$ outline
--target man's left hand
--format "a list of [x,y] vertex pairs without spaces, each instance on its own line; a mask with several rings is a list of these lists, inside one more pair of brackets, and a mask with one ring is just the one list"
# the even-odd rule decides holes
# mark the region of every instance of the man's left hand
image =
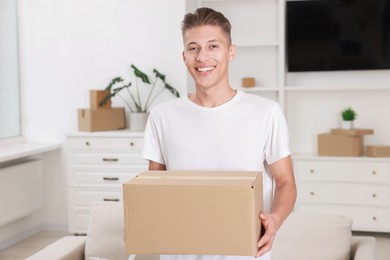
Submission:
[[276,233],[277,229],[275,220],[271,214],[263,212],[259,213],[259,218],[263,227],[265,231],[259,240],[257,245],[259,249],[255,257],[259,257],[271,250],[272,246]]

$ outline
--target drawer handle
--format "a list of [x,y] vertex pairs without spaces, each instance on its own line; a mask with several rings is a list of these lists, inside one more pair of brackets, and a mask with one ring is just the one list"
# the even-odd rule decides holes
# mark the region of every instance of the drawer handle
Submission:
[[315,172],[312,168],[310,171],[310,173],[314,173]]
[[91,144],[87,141],[86,143],[85,141],[85,145],[88,146]]
[[378,196],[376,194],[372,194],[372,197],[375,198]]
[[315,192],[310,192],[310,195],[313,196],[315,195]]
[[372,219],[374,220],[372,221],[376,221],[377,219],[378,218],[374,216]]
[[130,142],[130,146],[134,146],[135,145],[134,142]]
[[371,172],[373,173],[371,174],[376,175],[376,171],[375,170]]
[[103,158],[102,160],[105,162],[116,162],[120,160],[117,158]]
[[103,177],[103,180],[108,181],[117,181],[120,179],[117,177]]
[[119,202],[119,199],[111,198],[105,198],[102,200],[106,201],[111,202]]

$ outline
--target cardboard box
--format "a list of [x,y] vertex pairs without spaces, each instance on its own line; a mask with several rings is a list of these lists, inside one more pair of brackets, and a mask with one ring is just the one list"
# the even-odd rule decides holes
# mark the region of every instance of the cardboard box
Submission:
[[262,189],[262,175],[258,172],[213,172],[191,171],[146,171],[127,183],[123,187],[125,219],[125,242],[126,252],[130,254],[193,254],[254,256],[257,251],[257,243],[260,236],[261,227],[258,215],[263,206]]
[[245,87],[254,87],[255,85],[255,78],[251,77],[246,77],[248,78],[242,78],[242,86]]
[[364,145],[363,136],[353,136],[333,134],[324,133],[318,135],[318,155],[323,156],[362,156],[364,153]]
[[110,109],[98,109],[94,110],[88,109],[78,109],[78,127],[80,131],[99,131],[116,130],[125,128],[125,108],[112,108]]
[[370,157],[390,157],[390,146],[380,145],[378,146],[367,146],[366,153],[367,156]]
[[337,128],[339,129],[331,129],[331,134],[338,134],[352,136],[373,135],[374,131],[373,129],[368,129],[358,128],[346,130],[347,129],[341,129]]
[[107,101],[103,106],[99,106],[100,102],[108,95],[110,94],[110,91],[102,90],[90,90],[90,108],[91,110],[98,109],[110,109],[111,107],[111,98],[107,100]]

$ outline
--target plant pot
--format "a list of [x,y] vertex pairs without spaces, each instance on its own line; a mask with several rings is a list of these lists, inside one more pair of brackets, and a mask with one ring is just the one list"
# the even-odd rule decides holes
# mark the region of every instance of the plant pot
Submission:
[[344,121],[343,119],[342,123],[341,128],[347,130],[353,129],[354,128],[353,123],[353,121]]
[[130,131],[139,132],[141,132],[145,130],[145,128],[149,114],[150,113],[144,112],[146,113],[130,113],[129,120],[129,125]]

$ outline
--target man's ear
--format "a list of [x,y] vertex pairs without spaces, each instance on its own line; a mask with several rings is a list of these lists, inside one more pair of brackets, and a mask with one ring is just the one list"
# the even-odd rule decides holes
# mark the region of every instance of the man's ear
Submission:
[[232,44],[231,44],[229,48],[229,61],[231,61],[235,58],[236,52],[236,45]]
[[182,54],[182,58],[185,63],[186,58],[185,55],[185,51],[183,50]]

